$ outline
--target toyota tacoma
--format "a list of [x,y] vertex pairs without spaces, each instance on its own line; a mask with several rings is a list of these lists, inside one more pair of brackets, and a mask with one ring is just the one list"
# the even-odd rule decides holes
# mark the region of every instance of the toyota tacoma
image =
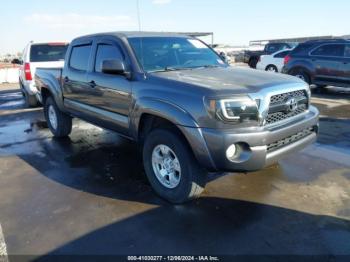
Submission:
[[222,58],[203,42],[195,38],[177,34],[141,32],[117,32],[91,35],[76,38],[70,44],[66,54],[64,68],[37,68],[35,81],[48,125],[55,138],[68,136],[72,129],[72,118],[76,117],[101,127],[112,130],[138,143],[142,151],[144,169],[150,183],[157,194],[171,202],[181,203],[200,195],[205,186],[208,172],[251,171],[258,170],[270,165],[287,154],[300,150],[315,140],[318,132],[318,110],[310,104],[310,88],[304,81],[292,76],[262,72],[246,68],[230,67]]

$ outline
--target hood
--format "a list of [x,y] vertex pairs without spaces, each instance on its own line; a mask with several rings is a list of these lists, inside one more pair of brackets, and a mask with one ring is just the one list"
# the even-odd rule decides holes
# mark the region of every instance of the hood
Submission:
[[305,86],[304,82],[298,78],[283,74],[260,71],[253,69],[234,67],[229,67],[225,68],[206,68],[185,70],[162,72],[152,73],[152,76],[159,78],[176,81],[187,84],[199,86],[222,93],[225,91],[232,93],[255,93],[265,88],[276,86],[300,85]]

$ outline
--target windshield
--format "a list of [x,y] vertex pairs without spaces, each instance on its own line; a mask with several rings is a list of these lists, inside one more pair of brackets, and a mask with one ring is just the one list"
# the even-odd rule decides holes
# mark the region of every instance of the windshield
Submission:
[[191,38],[175,37],[135,37],[129,38],[129,42],[133,49],[139,62],[145,71],[149,72],[196,68],[201,67],[224,67],[228,65],[220,58],[220,56],[213,51],[199,40]]
[[63,61],[68,47],[68,44],[62,43],[64,44],[35,44],[31,46],[30,53],[30,61],[33,62],[44,62],[59,61]]

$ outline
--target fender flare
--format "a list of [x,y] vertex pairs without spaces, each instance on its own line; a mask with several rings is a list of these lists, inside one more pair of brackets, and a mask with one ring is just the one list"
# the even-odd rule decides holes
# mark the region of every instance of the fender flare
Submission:
[[182,108],[170,102],[155,98],[148,97],[144,97],[139,99],[134,103],[130,118],[131,119],[130,126],[133,133],[133,137],[137,138],[138,134],[139,126],[141,118],[143,114],[148,114],[156,116],[165,119],[174,124],[178,126],[195,127],[200,127],[197,123],[189,113]]

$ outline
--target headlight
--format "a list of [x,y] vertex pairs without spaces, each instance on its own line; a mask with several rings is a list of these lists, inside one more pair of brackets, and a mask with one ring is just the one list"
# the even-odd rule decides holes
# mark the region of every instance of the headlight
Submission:
[[253,121],[258,121],[259,112],[258,112],[259,100],[254,100],[247,96],[239,96],[226,99],[209,99],[207,103],[208,110],[210,114],[220,120],[228,122],[237,123]]

